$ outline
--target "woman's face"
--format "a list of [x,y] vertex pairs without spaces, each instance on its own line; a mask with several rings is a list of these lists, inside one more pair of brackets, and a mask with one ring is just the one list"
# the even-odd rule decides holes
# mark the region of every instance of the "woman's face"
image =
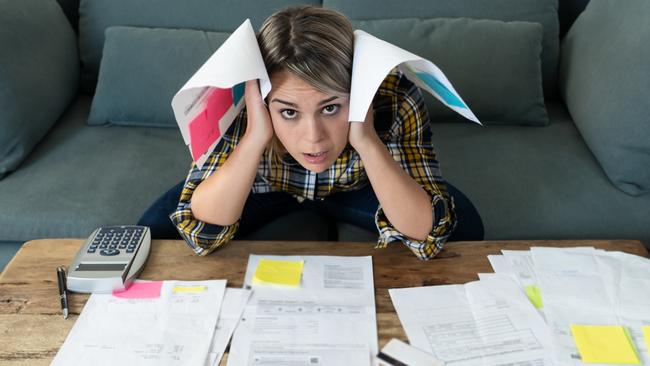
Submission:
[[349,125],[348,118],[349,98],[326,94],[315,89],[301,79],[286,71],[280,71],[271,75],[271,83],[273,87],[267,98],[269,110],[275,134],[291,156],[305,168],[316,173],[323,172],[331,166],[347,145]]

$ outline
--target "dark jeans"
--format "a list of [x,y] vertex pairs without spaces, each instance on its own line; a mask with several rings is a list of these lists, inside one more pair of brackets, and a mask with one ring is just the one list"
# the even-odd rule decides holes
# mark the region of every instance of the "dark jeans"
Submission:
[[[244,236],[276,218],[295,210],[302,208],[313,210],[336,221],[343,221],[363,228],[370,231],[377,232],[374,217],[379,203],[370,185],[369,185],[361,190],[335,193],[320,201],[314,201],[306,200],[300,204],[291,194],[283,192],[276,192],[257,194],[250,194],[245,204],[240,222],[238,236]],[[141,217],[137,224],[150,227],[153,239],[181,239],[168,215],[176,209],[184,182],[180,182],[159,198],[154,203]],[[455,201],[458,226],[448,241],[459,241],[482,240],[484,235],[484,228],[480,215],[469,199],[451,184],[447,183],[448,191]]]

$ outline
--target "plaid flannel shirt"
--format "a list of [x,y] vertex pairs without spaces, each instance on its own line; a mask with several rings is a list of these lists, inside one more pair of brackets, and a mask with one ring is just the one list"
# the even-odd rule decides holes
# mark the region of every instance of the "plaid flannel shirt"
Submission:
[[[419,184],[423,187],[430,197],[434,220],[431,232],[423,242],[401,234],[388,220],[381,207],[376,210],[375,221],[379,235],[376,247],[381,248],[395,241],[402,242],[421,259],[432,259],[441,249],[457,224],[452,197],[448,195],[445,182],[440,173],[439,164],[432,144],[429,117],[419,89],[398,71],[394,70],[385,79],[380,86],[373,101],[375,116],[375,129],[396,162]],[[357,152],[348,145],[328,170],[318,174],[306,170],[290,157],[279,162],[272,158],[268,151],[261,157],[256,177],[252,187],[252,193],[281,191],[290,193],[300,201],[322,199],[335,192],[357,190],[369,184],[362,162]],[[200,170],[193,162],[189,172],[176,210],[169,216],[187,243],[198,255],[205,255],[231,240],[237,231],[240,222],[226,226],[213,225],[193,218],[191,207],[192,194],[197,186],[224,163],[245,132],[247,118],[245,108],[238,116]]]

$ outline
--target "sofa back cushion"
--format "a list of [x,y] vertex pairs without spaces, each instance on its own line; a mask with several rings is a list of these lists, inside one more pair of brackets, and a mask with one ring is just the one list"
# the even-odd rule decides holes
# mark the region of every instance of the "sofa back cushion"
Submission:
[[577,127],[589,147],[614,185],[628,194],[639,195],[650,192],[650,24],[647,19],[650,12],[650,2],[646,0],[611,1],[601,0],[592,0],[565,37],[562,47],[560,89]]
[[[544,92],[547,97],[556,95],[557,81],[557,69],[559,54],[559,35],[558,0],[438,0],[434,1],[408,0],[395,1],[391,0],[323,0],[323,6],[335,9],[340,11],[352,19],[360,20],[406,18],[453,18],[462,17],[508,21],[521,21],[536,22],[542,24],[544,31],[543,39],[542,62]],[[411,34],[404,34],[403,37],[410,38]]]
[[86,92],[92,92],[95,88],[104,42],[104,32],[108,27],[121,25],[126,26],[170,28],[183,28],[221,32],[231,32],[247,18],[251,19],[253,26],[257,28],[270,14],[284,7],[300,3],[320,4],[320,1],[272,0],[259,1],[255,0],[225,1],[201,0],[81,0],[79,10],[79,47],[82,64],[82,89]]
[[230,34],[182,29],[145,28],[116,26],[106,29],[106,38],[100,70],[99,78],[88,122],[91,126],[104,124],[178,128],[170,103],[174,95],[207,59],[214,53]]
[[75,34],[57,2],[53,0],[0,0],[0,173],[0,179],[10,172],[15,170],[32,149],[54,124],[73,98],[78,88],[78,58]]
[[[507,22],[483,19],[457,18],[439,18],[429,19],[402,18],[396,19],[353,21],[354,26],[433,62],[443,71],[454,87],[481,122],[489,124],[509,124],[543,126],[548,124],[543,92],[540,54],[542,50],[542,27],[539,23],[525,22]],[[425,92],[424,97],[430,113],[431,120],[435,122],[447,122],[453,120],[464,120],[458,114]]]

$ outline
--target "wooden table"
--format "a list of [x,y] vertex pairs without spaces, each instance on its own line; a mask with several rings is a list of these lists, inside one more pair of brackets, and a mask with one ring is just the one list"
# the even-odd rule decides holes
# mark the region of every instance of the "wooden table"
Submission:
[[[140,278],[152,280],[189,280],[228,279],[228,287],[242,287],[248,254],[373,256],[373,263],[379,342],[380,349],[391,337],[407,340],[388,295],[388,288],[452,284],[461,284],[478,279],[477,272],[493,272],[487,258],[487,254],[499,254],[501,249],[526,250],[532,246],[552,246],[556,247],[591,246],[608,250],[617,250],[648,257],[648,252],[639,241],[608,240],[604,241],[585,240],[581,241],[497,241],[449,243],[443,252],[434,260],[426,262],[419,260],[402,245],[396,244],[384,249],[374,249],[373,243],[319,242],[282,242],[234,241],[209,256],[197,257],[180,241],[153,241],[148,262]],[[26,242],[0,276],[0,365],[48,365],[65,339],[89,295],[73,294],[69,296],[71,317],[65,321],[61,314],[55,270],[58,265],[68,265],[83,242],[79,239],[48,239]]]

